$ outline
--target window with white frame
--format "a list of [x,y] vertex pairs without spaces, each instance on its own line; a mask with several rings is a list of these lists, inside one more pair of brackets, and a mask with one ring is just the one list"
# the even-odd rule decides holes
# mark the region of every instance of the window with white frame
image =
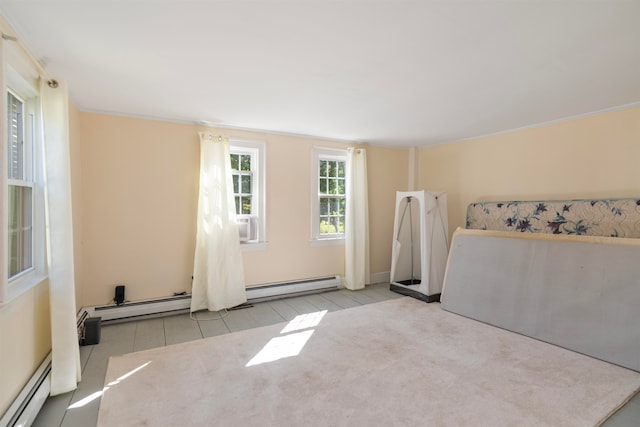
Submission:
[[344,239],[345,225],[346,187],[346,150],[315,148],[313,159],[313,175],[314,179],[313,186],[313,238],[317,240],[328,239]]
[[7,251],[6,258],[7,266],[8,300],[12,299],[31,287],[41,282],[45,276],[44,255],[45,235],[44,222],[44,202],[42,180],[42,166],[39,106],[39,99],[36,81],[31,81],[10,66],[6,66],[5,108],[6,116],[6,149],[5,153],[6,158],[7,210]]
[[236,212],[240,233],[240,239],[242,243],[257,243],[266,241],[265,230],[265,165],[264,143],[253,141],[230,139],[230,156]]
[[25,114],[25,102],[12,92],[7,91],[7,134],[8,207],[8,275],[10,279],[32,268],[33,264],[33,209],[34,189],[32,161],[33,145],[31,135],[26,135]]

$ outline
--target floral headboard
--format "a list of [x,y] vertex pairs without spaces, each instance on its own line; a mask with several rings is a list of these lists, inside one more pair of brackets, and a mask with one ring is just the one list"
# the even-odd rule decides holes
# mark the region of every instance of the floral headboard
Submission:
[[540,233],[622,237],[629,238],[640,238],[640,199],[599,199],[595,200],[541,201],[483,202],[469,204],[467,211],[466,228],[475,229]]

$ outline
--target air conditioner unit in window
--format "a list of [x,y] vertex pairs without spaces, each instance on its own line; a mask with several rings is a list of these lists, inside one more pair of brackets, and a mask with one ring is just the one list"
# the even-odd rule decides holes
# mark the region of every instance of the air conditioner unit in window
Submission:
[[244,218],[238,218],[237,221],[239,228],[240,242],[246,242],[251,240],[251,222],[252,222],[250,217],[246,217]]

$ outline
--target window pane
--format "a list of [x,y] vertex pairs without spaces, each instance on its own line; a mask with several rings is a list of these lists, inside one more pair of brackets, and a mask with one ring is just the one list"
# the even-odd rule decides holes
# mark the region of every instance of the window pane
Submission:
[[238,157],[240,156],[237,154],[232,154],[230,155],[231,163],[231,169],[234,170],[239,170],[238,168],[239,162]]
[[235,201],[235,208],[236,214],[240,214],[240,197],[238,196],[236,196],[234,197]]
[[8,251],[9,273],[9,278],[32,267],[32,188],[24,186],[16,186],[10,185],[8,188],[9,231]]
[[320,194],[327,194],[327,182],[326,178],[320,178],[320,183],[319,181],[320,186],[319,190]]
[[328,215],[329,213],[329,199],[327,198],[321,198],[320,201],[320,214],[321,216]]
[[328,193],[331,194],[336,194],[337,185],[336,184],[336,180],[334,179],[329,179],[328,186]]
[[251,171],[251,155],[247,154],[239,156],[241,160],[241,164],[240,166],[242,171]]
[[233,174],[232,176],[233,184],[233,192],[236,194],[240,192],[239,189],[239,177],[237,174]]
[[337,176],[336,175],[336,163],[335,161],[332,161],[328,162],[328,176],[333,177]]
[[249,175],[242,175],[241,178],[242,186],[241,193],[246,194],[250,194],[252,193],[251,188],[251,176]]
[[320,161],[320,165],[319,176],[322,177],[326,177],[327,175],[327,170],[328,168],[327,163],[329,162],[325,161]]
[[9,92],[8,95],[8,174],[8,179],[25,179],[24,172],[24,143],[23,132],[24,128],[23,119],[23,103]]
[[338,162],[338,176],[341,177],[345,177],[345,162]]
[[342,213],[341,210],[341,204],[339,199],[333,199],[331,202],[331,215],[339,215]]
[[326,234],[328,229],[328,225],[327,218],[322,216],[320,217],[320,221],[319,228],[320,234]]
[[338,218],[334,217],[330,217],[329,233],[337,233],[339,229],[339,225]]
[[252,200],[251,196],[246,196],[241,198],[242,202],[242,214],[250,214],[252,213],[251,209],[252,205]]

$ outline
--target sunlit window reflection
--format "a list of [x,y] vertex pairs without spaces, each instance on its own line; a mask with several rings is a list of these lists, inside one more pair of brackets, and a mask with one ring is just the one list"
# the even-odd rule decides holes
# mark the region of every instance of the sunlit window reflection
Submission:
[[285,358],[298,355],[315,330],[308,330],[301,332],[295,333],[279,337],[273,338],[264,346],[262,350],[247,363],[246,367],[257,365],[264,363],[271,362]]
[[123,375],[117,379],[109,383],[108,386],[112,386],[117,384],[132,375],[144,368],[152,362],[150,361],[149,361],[138,367]]
[[109,388],[114,386],[144,368],[152,362],[149,361],[121,376],[117,379],[111,382],[101,390],[93,393],[69,406],[67,409],[75,409],[83,407],[88,404],[97,399],[101,397]]
[[323,317],[327,312],[327,310],[317,312],[309,313],[299,315],[289,322],[281,332],[281,334],[303,329],[311,328],[317,326],[320,322]]
[[[273,338],[263,347],[261,351],[257,354],[247,363],[246,367],[257,365],[278,360],[289,357],[297,356],[310,338],[314,331],[312,328],[318,325],[328,310],[309,313],[298,315],[285,326],[280,333],[288,335]],[[289,333],[303,329],[308,329],[301,332]]]

